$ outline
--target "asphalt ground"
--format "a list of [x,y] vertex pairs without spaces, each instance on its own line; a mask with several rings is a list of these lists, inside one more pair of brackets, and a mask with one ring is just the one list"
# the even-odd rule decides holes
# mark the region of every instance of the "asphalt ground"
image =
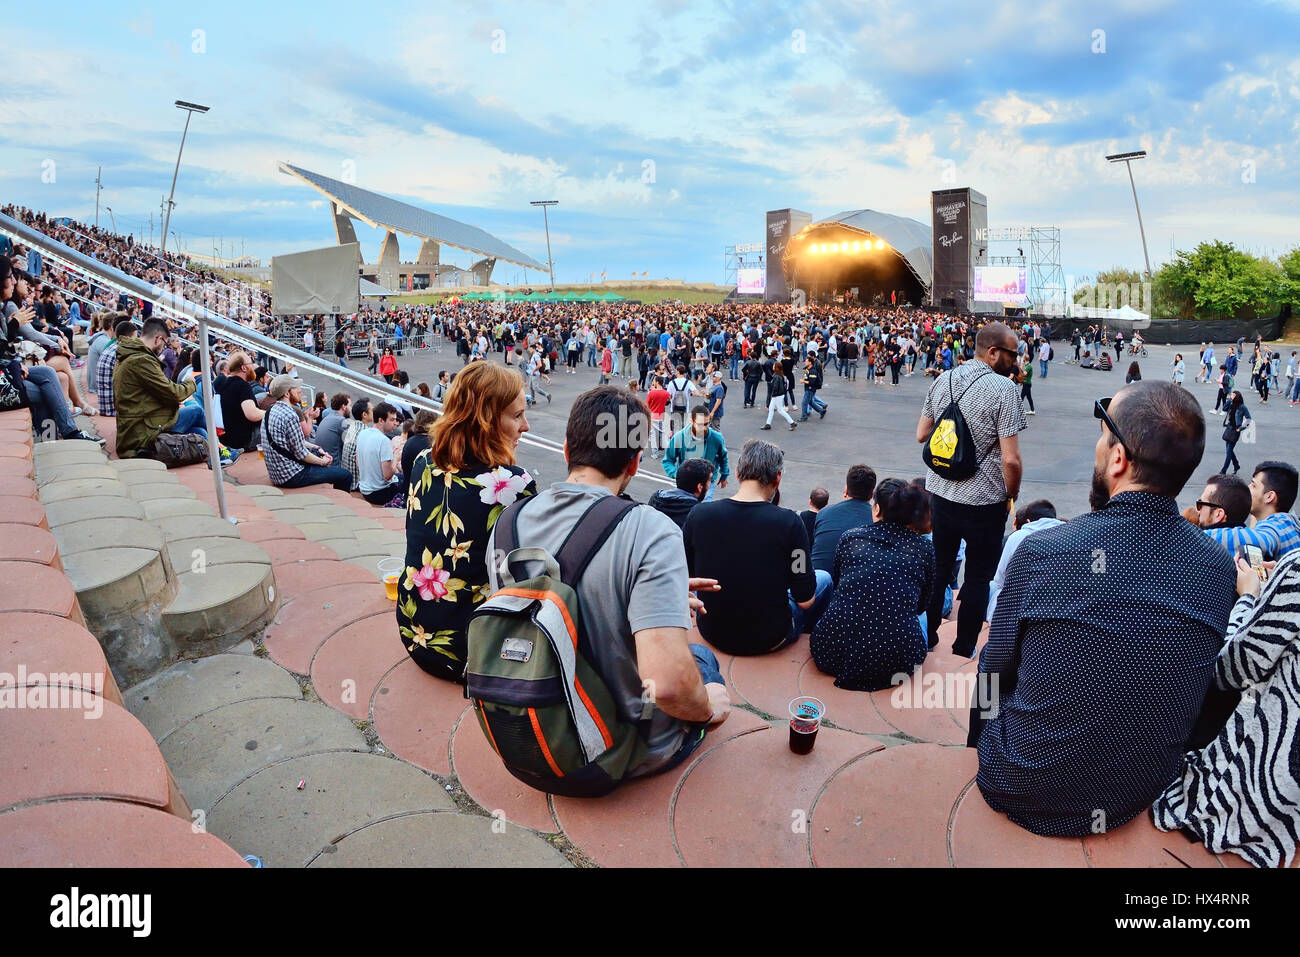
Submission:
[[[841,497],[848,466],[868,463],[879,476],[911,479],[926,474],[914,430],[931,380],[919,373],[901,380],[898,386],[869,384],[861,362],[857,382],[839,378],[831,366],[819,395],[831,408],[823,421],[815,415],[791,433],[778,414],[770,432],[759,431],[766,417],[764,387],[760,386],[758,409],[743,409],[743,383],[729,380],[722,430],[733,461],[747,438],[762,437],[779,445],[786,454],[781,504],[806,509],[809,492],[818,485],[829,490],[832,503]],[[1122,389],[1130,356],[1109,372],[1087,371],[1064,361],[1069,349],[1062,343],[1045,379],[1035,373],[1032,388],[1037,414],[1027,417],[1028,427],[1020,438],[1025,472],[1019,502],[1049,498],[1063,518],[1088,511],[1088,496],[1099,424],[1092,414],[1094,400]],[[1300,451],[1300,406],[1290,407],[1282,396],[1273,395],[1265,405],[1248,388],[1249,374],[1237,377],[1256,424],[1256,443],[1237,445],[1244,478],[1258,461],[1277,459],[1296,462]],[[1197,349],[1148,345],[1149,358],[1138,360],[1145,379],[1169,379],[1174,354],[1181,351],[1188,363],[1186,385],[1196,395],[1207,417],[1207,444],[1201,466],[1178,499],[1180,508],[1192,504],[1202,491],[1205,477],[1221,469],[1224,456],[1221,419],[1211,413],[1218,385],[1193,383]],[[576,395],[598,383],[599,371],[582,363],[574,376],[562,368],[551,375],[552,402],[541,399],[528,413],[532,434],[563,442],[568,410]],[[462,365],[448,346],[442,352],[409,350],[398,361],[413,383],[435,381],[439,369],[454,371]],[[526,445],[520,446],[520,461],[543,485],[563,479],[565,470],[561,453]],[[661,485],[639,478],[629,488],[630,495],[643,501]],[[313,385],[334,392],[338,385],[313,376],[304,376]],[[642,466],[647,472],[663,476],[658,462],[647,457]],[[365,369],[365,360],[351,360],[351,367]],[[730,495],[735,483],[719,494]]]

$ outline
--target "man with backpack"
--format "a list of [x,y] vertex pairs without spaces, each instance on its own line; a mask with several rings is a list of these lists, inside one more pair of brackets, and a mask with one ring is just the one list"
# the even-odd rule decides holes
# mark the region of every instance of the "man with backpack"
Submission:
[[668,430],[670,435],[684,428],[687,420],[691,397],[698,392],[687,375],[686,367],[679,364],[676,368],[676,376],[665,386],[669,394],[668,409]]
[[745,361],[742,370],[744,385],[743,408],[754,408],[758,386],[764,380],[764,371],[763,364],[759,361],[756,351],[751,351]]
[[[577,397],[566,427],[567,480],[509,506],[495,524],[488,545],[490,598],[477,608],[468,628],[467,691],[485,735],[511,774],[533,787],[556,795],[591,796],[607,793],[624,780],[661,772],[681,763],[700,746],[707,726],[724,721],[731,706],[715,655],[702,645],[688,645],[690,590],[714,590],[716,581],[689,579],[680,531],[666,515],[621,497],[640,465],[649,414],[642,400],[622,387],[600,386]],[[627,423],[610,442],[608,422]]]
[[[1008,375],[1017,367],[1017,340],[1013,331],[1000,321],[986,324],[977,334],[975,358],[939,375],[928,392],[916,432],[917,441],[926,446],[926,487],[932,496],[935,581],[950,581],[961,541],[968,543],[954,654],[972,658],[987,608],[989,586],[997,567],[1007,517],[1019,492],[1022,470],[1017,436],[1027,425],[1021,405],[1020,390]],[[936,588],[927,611],[928,647],[937,647],[944,591]]]

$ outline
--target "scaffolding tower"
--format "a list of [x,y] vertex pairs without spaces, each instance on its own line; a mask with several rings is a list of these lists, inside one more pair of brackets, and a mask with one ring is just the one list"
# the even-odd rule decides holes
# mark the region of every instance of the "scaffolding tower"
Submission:
[[731,245],[724,247],[724,280],[723,285],[733,287],[738,284],[737,272],[740,268],[765,270],[765,254],[766,248],[763,243],[752,243]]
[[[1066,307],[1066,288],[1060,253],[1061,233],[1059,226],[1010,226],[988,229],[981,235],[977,235],[975,245],[981,247],[980,264],[997,265],[1024,265],[1028,267],[1027,294],[1033,311],[1049,316],[1064,316]],[[1017,255],[982,256],[983,252],[996,244],[1002,246],[1017,243]],[[1029,250],[1028,256],[1023,252],[1027,243]]]

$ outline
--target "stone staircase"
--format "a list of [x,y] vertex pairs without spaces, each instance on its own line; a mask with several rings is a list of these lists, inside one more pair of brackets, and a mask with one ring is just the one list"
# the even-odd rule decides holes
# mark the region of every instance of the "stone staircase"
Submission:
[[144,460],[110,460],[102,449],[89,442],[47,442],[34,446],[33,457],[38,494],[90,630],[100,638],[116,678],[127,687],[182,659],[225,651],[263,629],[278,609],[274,572],[265,551],[239,537],[235,526],[216,517],[213,506],[199,499],[200,491],[214,496],[211,472],[202,466],[168,472],[160,463]]

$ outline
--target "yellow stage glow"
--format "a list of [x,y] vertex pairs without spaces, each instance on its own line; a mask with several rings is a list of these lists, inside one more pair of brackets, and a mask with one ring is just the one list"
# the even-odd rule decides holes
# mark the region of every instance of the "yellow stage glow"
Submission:
[[883,240],[876,240],[876,249],[883,249],[885,244]]
[[849,247],[847,242],[842,242],[840,245],[840,250],[843,252],[847,252]]
[[854,241],[853,246],[853,251],[860,251],[861,245],[861,241]]

